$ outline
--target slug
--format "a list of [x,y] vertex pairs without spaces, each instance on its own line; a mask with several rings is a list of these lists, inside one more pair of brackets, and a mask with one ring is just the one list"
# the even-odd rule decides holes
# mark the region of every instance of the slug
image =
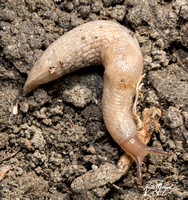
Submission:
[[23,89],[23,93],[26,94],[41,85],[56,79],[66,74],[74,71],[86,66],[103,64],[105,69],[104,74],[104,85],[102,103],[102,109],[104,122],[108,131],[112,137],[119,145],[123,150],[133,158],[137,165],[138,179],[141,183],[142,179],[142,162],[145,156],[150,153],[154,153],[169,156],[172,154],[150,147],[144,145],[137,136],[137,130],[132,111],[133,98],[135,96],[137,84],[142,74],[143,66],[143,60],[140,48],[138,42],[128,29],[118,23],[110,21],[98,20],[99,21],[88,22],[73,29],[62,36],[51,44],[37,61],[29,74]]

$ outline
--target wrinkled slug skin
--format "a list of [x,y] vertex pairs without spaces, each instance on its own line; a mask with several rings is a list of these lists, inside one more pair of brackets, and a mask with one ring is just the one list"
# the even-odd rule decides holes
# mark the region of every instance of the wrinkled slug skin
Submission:
[[[108,47],[113,43],[118,46],[114,41],[118,40],[120,44],[124,41],[124,46],[122,50],[125,54],[129,52],[129,47],[134,45],[136,50],[134,58],[136,56],[136,52],[139,52],[140,57],[140,50],[136,40],[130,36],[127,29],[117,23],[109,21],[103,21],[101,20],[87,23],[79,26],[70,31],[62,36],[54,42],[47,48],[43,54],[37,61],[29,74],[23,90],[24,94],[25,94],[34,89],[39,85],[49,82],[58,78],[65,74],[69,73],[76,70],[86,66],[102,64],[106,61],[103,58],[106,51]],[[50,73],[49,69],[53,67],[56,68],[54,73]],[[139,76],[141,72],[141,66],[139,66],[134,70],[138,70]],[[110,54],[105,56],[106,59],[111,56],[111,52]]]
[[[142,178],[142,173],[141,164],[144,157],[149,153],[157,153],[165,155],[169,154],[149,147],[147,147],[138,139],[136,125],[133,119],[133,115],[131,109],[133,101],[133,98],[136,92],[136,86],[142,73],[143,65],[142,55],[137,40],[129,34],[129,30],[117,23],[110,21],[102,21],[95,21],[84,24],[77,27],[62,36],[50,45],[36,63],[29,74],[23,90],[24,95],[40,85],[56,79],[63,75],[79,69],[86,66],[103,64],[105,68],[104,76],[103,103],[103,116],[106,127],[113,138],[121,147],[127,153],[136,161],[138,170],[139,182]],[[50,71],[53,67],[54,71]]]

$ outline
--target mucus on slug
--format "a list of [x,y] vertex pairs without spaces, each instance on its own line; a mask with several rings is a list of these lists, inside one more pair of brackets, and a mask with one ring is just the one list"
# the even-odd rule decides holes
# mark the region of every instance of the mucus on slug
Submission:
[[104,74],[104,85],[102,103],[103,116],[105,124],[112,137],[126,153],[130,155],[135,161],[137,165],[138,175],[139,181],[142,182],[142,162],[145,156],[149,153],[155,153],[167,156],[170,156],[171,154],[154,148],[145,146],[137,136],[137,130],[132,111],[133,98],[136,92],[136,86],[142,74],[143,66],[142,54],[138,43],[135,37],[131,36],[130,31],[126,28],[119,24],[111,21],[107,21],[99,20],[80,25],[62,36],[48,47],[37,61],[29,74],[23,89],[23,93],[26,94],[41,85],[56,79],[66,74],[92,64],[93,65],[103,64],[105,69]]

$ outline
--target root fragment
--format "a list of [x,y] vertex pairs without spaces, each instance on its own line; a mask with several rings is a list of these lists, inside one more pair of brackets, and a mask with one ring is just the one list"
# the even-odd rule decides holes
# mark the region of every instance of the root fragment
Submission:
[[133,105],[132,112],[137,123],[138,130],[139,129],[142,127],[142,121],[138,115],[136,109],[136,107],[137,105],[140,92],[143,85],[143,83],[141,83],[146,74],[143,74],[140,78],[138,82],[136,87],[136,91],[135,100]]

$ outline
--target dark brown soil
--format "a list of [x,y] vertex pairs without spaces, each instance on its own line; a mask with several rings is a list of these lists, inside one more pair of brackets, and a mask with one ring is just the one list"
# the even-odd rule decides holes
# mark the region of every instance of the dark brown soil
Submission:
[[[1,182],[0,191],[0,199],[4,200],[13,199],[55,199],[72,200],[103,199],[108,200],[153,199],[185,199],[188,195],[188,183],[186,179],[188,175],[187,131],[188,127],[188,75],[187,71],[188,61],[188,5],[187,0],[95,0],[88,1],[84,0],[0,0],[0,161],[0,173],[9,170]],[[138,184],[136,166],[135,163],[126,175],[117,178],[115,169],[119,158],[123,153],[119,146],[115,143],[108,133],[103,122],[101,101],[103,86],[103,66],[89,67],[65,76],[55,81],[40,87],[24,99],[19,96],[21,92],[28,73],[39,56],[53,41],[66,32],[83,23],[99,19],[115,20],[135,32],[143,52],[145,77],[138,108],[140,113],[144,108],[153,105],[159,107],[163,113],[160,123],[161,128],[159,133],[154,133],[149,145],[160,147],[167,151],[172,152],[173,156],[169,158],[153,155],[148,155],[143,164],[143,185]],[[83,90],[78,95],[77,90]],[[12,157],[4,160],[8,156]]]

